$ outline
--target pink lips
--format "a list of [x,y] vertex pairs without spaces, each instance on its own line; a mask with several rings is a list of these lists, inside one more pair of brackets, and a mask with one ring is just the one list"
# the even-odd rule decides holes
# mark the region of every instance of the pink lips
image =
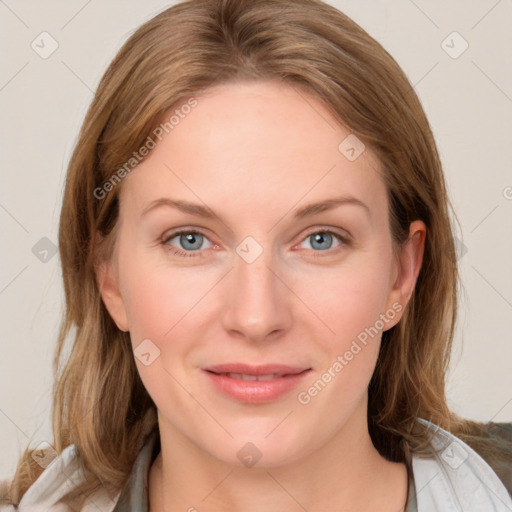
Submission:
[[270,402],[276,399],[295,388],[304,377],[312,368],[294,367],[286,365],[272,365],[253,366],[239,363],[210,366],[203,370],[217,390],[235,400],[250,404],[260,404]]

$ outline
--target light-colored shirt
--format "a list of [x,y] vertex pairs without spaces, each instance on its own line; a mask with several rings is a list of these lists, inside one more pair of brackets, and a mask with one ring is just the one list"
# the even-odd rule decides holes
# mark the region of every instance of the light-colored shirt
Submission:
[[[409,482],[409,488],[406,512],[512,512],[512,499],[504,485],[486,461],[470,447],[452,434],[425,420],[418,418],[419,421],[433,429],[434,433],[430,445],[431,451],[427,454],[412,453],[412,477]],[[38,512],[42,510],[49,512],[70,512],[72,509],[63,504],[62,499],[83,477],[78,465],[75,445],[69,445],[50,464],[24,495],[17,509],[11,505],[0,506],[0,512]],[[159,451],[159,439],[156,431],[147,440],[137,457],[126,485],[112,500],[103,488],[91,495],[81,511],[87,512],[149,512],[148,489],[148,477],[150,468]]]

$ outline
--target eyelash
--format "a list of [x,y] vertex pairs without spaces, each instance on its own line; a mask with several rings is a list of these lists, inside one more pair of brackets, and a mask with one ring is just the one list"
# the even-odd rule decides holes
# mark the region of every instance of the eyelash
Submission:
[[[169,241],[179,235],[186,234],[198,234],[208,238],[204,233],[196,230],[182,229],[183,230],[178,230],[167,236],[163,239],[161,243],[164,249],[175,255],[182,257],[204,257],[203,250],[195,251],[183,251],[169,244]],[[300,241],[302,242],[311,236],[320,233],[333,235],[343,245],[349,247],[351,243],[350,239],[330,229],[319,229],[309,233]],[[333,250],[339,249],[339,246],[335,248],[322,251],[313,251],[313,258],[324,258],[326,255],[321,253],[328,253],[327,256],[331,255]]]

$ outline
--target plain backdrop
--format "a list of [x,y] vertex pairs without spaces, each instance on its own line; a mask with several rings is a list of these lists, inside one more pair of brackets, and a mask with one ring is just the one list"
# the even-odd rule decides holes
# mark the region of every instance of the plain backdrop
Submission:
[[[32,447],[43,441],[52,442],[50,418],[53,355],[63,302],[58,253],[54,255],[63,183],[67,165],[80,126],[97,83],[114,54],[139,25],[173,3],[158,1],[69,0],[65,1],[0,0],[0,107],[1,111],[0,190],[1,261],[0,270],[0,478],[12,474],[18,456],[29,442]],[[459,260],[465,294],[461,299],[459,320],[447,389],[450,407],[461,415],[481,421],[512,421],[512,55],[512,1],[381,0],[365,1],[328,1],[351,17],[383,45],[404,69],[422,102],[436,137],[452,200],[461,224]],[[59,46],[47,59],[40,52],[52,50],[51,43]]]

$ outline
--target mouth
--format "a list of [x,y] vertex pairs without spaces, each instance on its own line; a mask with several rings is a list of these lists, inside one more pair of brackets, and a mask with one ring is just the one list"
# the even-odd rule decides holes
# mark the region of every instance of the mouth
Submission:
[[238,363],[208,367],[203,370],[217,391],[220,391],[223,395],[240,402],[251,404],[260,404],[275,401],[295,388],[312,369],[307,367],[294,367],[286,365],[270,365],[254,366]]
[[277,374],[277,373],[259,376],[255,375],[234,373],[230,373],[222,372],[223,373],[210,372],[218,375],[223,376],[235,379],[247,381],[268,381],[280,378],[289,376],[291,374]]

